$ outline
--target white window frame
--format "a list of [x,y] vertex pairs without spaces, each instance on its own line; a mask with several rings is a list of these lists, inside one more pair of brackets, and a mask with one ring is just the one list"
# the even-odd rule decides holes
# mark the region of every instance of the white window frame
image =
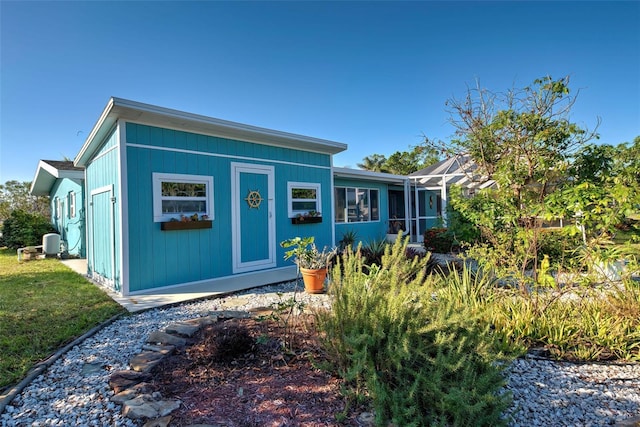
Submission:
[[68,217],[73,219],[76,215],[76,194],[73,190],[68,193]]
[[62,206],[61,199],[58,197],[56,197],[55,200],[55,218],[57,219],[61,219],[62,217]]
[[[207,215],[209,220],[214,220],[213,177],[209,176],[185,174],[161,173],[152,173],[153,199],[153,204],[154,222],[165,222],[174,219],[180,219],[179,215],[175,214],[164,214],[162,211],[162,203],[163,199],[162,192],[162,182],[174,182],[196,184],[206,184],[206,212],[203,214]],[[193,214],[196,212],[185,212],[184,215]],[[196,199],[201,200],[201,198]]]
[[[339,189],[344,190],[345,194],[345,205],[344,220],[338,220],[335,216],[337,215],[337,206],[335,209],[336,215],[334,215],[334,219],[335,223],[340,224],[351,224],[381,222],[380,201],[380,197],[381,193],[380,189],[376,188],[363,187],[341,186],[336,186],[335,189]],[[368,219],[360,221],[349,221],[348,209],[349,209],[348,195],[347,194],[348,190],[354,190],[356,197],[360,192],[367,191],[368,209]],[[373,191],[377,192],[377,199],[378,219],[371,219],[371,192]]]
[[[293,208],[293,203],[301,201],[306,202],[314,201],[316,203],[316,207],[315,211],[322,214],[321,208],[322,204],[321,191],[321,183],[305,182],[288,182],[287,186],[288,208],[288,214],[289,218],[293,218],[300,214],[304,215],[310,211],[308,210],[297,210]],[[292,189],[311,189],[316,191],[316,199],[294,199],[292,195]]]

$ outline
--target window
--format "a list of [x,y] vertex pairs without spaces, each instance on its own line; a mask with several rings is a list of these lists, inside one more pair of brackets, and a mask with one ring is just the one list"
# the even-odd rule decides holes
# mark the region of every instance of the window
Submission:
[[55,200],[55,218],[57,219],[61,219],[62,217],[62,203],[60,199],[61,198],[56,197]]
[[292,218],[299,214],[303,215],[310,212],[321,212],[321,185],[317,183],[288,182],[288,211],[289,217]]
[[169,221],[172,219],[180,219],[181,215],[190,216],[197,214],[201,217],[206,215],[209,219],[213,219],[213,177],[207,176],[176,174],[153,173],[153,190],[154,222],[160,222]]
[[75,192],[71,191],[68,195],[68,207],[69,211],[68,214],[69,218],[74,218],[76,215],[76,196]]
[[335,223],[356,222],[362,222],[379,221],[379,191],[374,189],[343,187],[335,187]]

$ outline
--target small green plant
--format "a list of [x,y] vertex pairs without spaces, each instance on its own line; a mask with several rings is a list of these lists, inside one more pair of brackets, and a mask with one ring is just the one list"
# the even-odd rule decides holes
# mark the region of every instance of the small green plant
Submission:
[[293,248],[285,252],[284,258],[287,260],[293,258],[295,263],[299,268],[316,269],[327,268],[329,265],[336,252],[335,250],[328,250],[325,248],[321,251],[318,250],[314,242],[314,236],[302,238],[297,237],[283,241],[279,244],[284,248]]
[[273,311],[269,317],[273,320],[277,322],[283,331],[283,342],[281,343],[284,349],[288,351],[292,351],[295,344],[295,336],[294,331],[300,320],[300,316],[304,311],[306,304],[305,302],[297,300],[297,288],[292,297],[284,299],[282,293],[277,293],[279,300],[271,304]]
[[382,265],[382,258],[384,255],[387,248],[391,246],[385,239],[376,239],[367,242],[361,249],[362,256],[366,259],[365,263],[370,266],[375,265]]
[[357,232],[354,230],[349,230],[344,232],[341,239],[338,244],[338,251],[342,252],[348,248],[353,249],[355,243],[357,239]]

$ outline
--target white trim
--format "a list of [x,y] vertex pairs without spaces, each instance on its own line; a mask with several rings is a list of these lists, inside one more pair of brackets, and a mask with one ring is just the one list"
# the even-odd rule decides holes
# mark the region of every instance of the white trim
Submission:
[[55,198],[55,217],[56,221],[61,220],[63,216],[63,211],[61,198],[57,196]]
[[111,191],[113,190],[113,184],[109,184],[95,189],[90,192],[90,196],[101,193]]
[[100,159],[100,158],[104,157],[108,154],[115,150],[119,149],[119,143],[116,143],[116,144],[110,147],[93,158],[92,157],[92,162],[93,162]]
[[75,166],[85,166],[90,159],[92,151],[105,135],[106,129],[112,126],[118,119],[170,129],[181,130],[199,134],[208,135],[262,144],[303,150],[331,155],[347,150],[347,145],[343,143],[253,126],[185,112],[119,98],[111,98],[84,143],[80,151],[74,160]]
[[162,190],[161,186],[162,182],[177,182],[181,183],[206,184],[206,210],[205,214],[212,220],[214,219],[214,191],[213,193],[214,179],[212,176],[202,175],[181,174],[169,173],[162,173],[154,172],[152,175],[153,213],[153,222],[165,222],[173,219],[177,219],[175,214],[164,214],[162,211]]
[[111,104],[120,116],[133,115],[139,123],[149,123],[156,126],[160,124],[166,128],[174,128],[178,130],[189,129],[197,129],[194,133],[206,132],[216,136],[228,137],[245,141],[263,143],[270,145],[294,146],[300,143],[311,146],[317,146],[329,152],[326,154],[334,154],[346,150],[346,144],[328,140],[234,122],[182,111],[120,98],[112,97]]
[[[337,185],[332,188],[335,195],[335,189],[341,188],[345,190],[345,221],[336,221],[334,216],[334,224],[359,224],[378,223],[382,221],[381,210],[381,189],[377,188],[369,187],[346,185]],[[374,220],[371,219],[363,221],[355,221],[351,222],[349,221],[348,210],[349,209],[348,204],[347,189],[354,189],[356,192],[356,198],[357,196],[358,190],[366,190],[368,193],[368,202],[369,218],[371,218],[371,191],[376,191],[378,194],[377,200],[378,212],[378,219]]]
[[332,168],[332,171],[330,175],[330,196],[331,228],[331,237],[332,247],[336,247],[336,229],[335,224],[336,226],[335,217],[335,192],[334,188],[335,180],[335,174],[333,171],[333,156],[331,156],[330,160]]
[[94,268],[96,259],[95,257],[93,241],[94,237],[93,235],[94,229],[94,219],[93,217],[94,213],[93,198],[95,195],[105,193],[105,192],[110,193],[111,197],[109,198],[113,199],[114,184],[109,184],[95,189],[90,192],[90,197],[89,204],[91,208],[90,215],[90,221],[87,222],[91,225],[91,245],[89,249],[91,250],[91,278],[103,284],[110,286],[111,290],[115,291],[114,287],[116,274],[115,267],[115,222],[113,206],[111,204],[110,215],[110,237],[114,240],[110,248],[111,249],[112,271],[112,278],[108,279],[96,273]]
[[68,215],[67,213],[68,218],[75,218],[77,210],[76,203],[76,192],[72,190],[68,192]]
[[[276,236],[275,221],[276,217],[275,200],[275,170],[274,166],[231,162],[231,207],[232,229],[232,264],[234,274],[276,267],[277,263],[275,255],[276,251]],[[262,174],[267,175],[268,184],[268,198],[267,202],[268,212],[268,227],[269,253],[268,258],[262,260],[242,263],[242,238],[240,217],[241,199],[239,184],[240,173],[245,173]]]
[[295,199],[298,200],[305,200],[310,201],[315,200],[316,204],[316,208],[315,211],[322,214],[322,206],[321,187],[321,183],[315,182],[292,182],[290,180],[287,184],[287,195],[288,217],[293,218],[299,214],[303,214],[310,211],[306,210],[294,210],[292,204],[293,204],[292,191],[295,188],[316,190],[316,199]]
[[245,156],[231,155],[216,153],[166,147],[162,147],[143,144],[129,143],[128,142],[127,147],[142,148],[153,150],[174,152],[186,154],[190,154],[222,158],[244,161],[249,161],[266,162],[278,164],[307,167],[321,169],[332,169],[332,166],[327,166],[315,165],[293,162]]
[[119,249],[120,257],[119,263],[120,267],[120,293],[125,296],[129,294],[129,253],[128,192],[128,176],[126,146],[122,141],[126,141],[126,123],[118,119],[116,133],[119,165],[117,181],[119,184],[119,192],[118,215],[120,219],[120,234],[116,240],[114,228],[114,240],[120,245]]
[[336,167],[332,167],[333,172],[337,177],[347,179],[358,179],[371,180],[386,183],[402,184],[409,179],[405,176],[371,171],[359,169]]
[[[86,166],[89,159],[84,160],[83,158],[88,154],[87,152],[91,142],[99,135],[103,137],[105,132],[104,129],[106,127],[111,128],[116,119],[108,120],[110,112],[112,111],[114,104],[114,99],[111,98],[92,129],[85,142],[76,156],[74,160],[74,166]],[[105,122],[109,126],[104,126]]]

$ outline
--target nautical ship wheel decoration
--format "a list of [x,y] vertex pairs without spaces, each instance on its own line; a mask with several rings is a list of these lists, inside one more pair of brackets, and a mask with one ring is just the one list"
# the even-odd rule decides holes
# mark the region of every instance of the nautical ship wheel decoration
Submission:
[[263,199],[260,194],[258,190],[252,190],[254,191],[249,190],[247,197],[244,199],[246,200],[248,204],[250,209],[254,208],[258,209]]

